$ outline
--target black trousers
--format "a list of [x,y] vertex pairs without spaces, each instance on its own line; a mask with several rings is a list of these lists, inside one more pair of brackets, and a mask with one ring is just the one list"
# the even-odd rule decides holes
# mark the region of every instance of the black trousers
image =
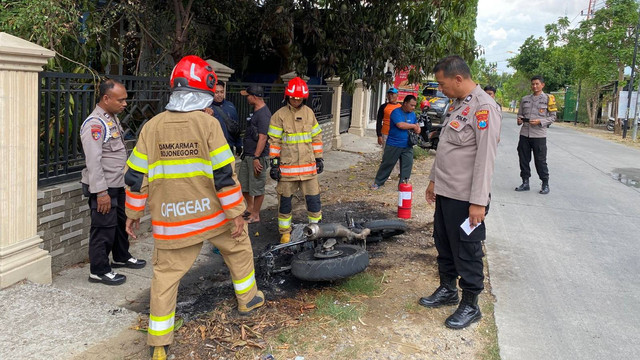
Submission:
[[460,226],[469,216],[469,202],[457,200],[437,195],[434,219],[434,233],[435,245],[438,252],[437,260],[440,277],[453,278],[460,276],[459,285],[465,291],[475,294],[481,293],[484,288],[483,259],[482,241],[486,238],[486,230],[484,222],[473,230],[468,236]]
[[126,197],[124,188],[109,188],[108,192],[111,199],[111,210],[106,214],[102,214],[97,211],[97,195],[92,193],[89,197],[89,204],[91,211],[91,222],[89,246],[90,272],[96,275],[102,275],[111,271],[111,267],[109,261],[109,254],[112,253],[113,260],[119,262],[126,262],[130,257],[128,236],[125,229],[126,225],[125,200]]
[[546,138],[531,138],[520,135],[517,149],[519,158],[520,170],[521,170],[520,175],[522,179],[529,179],[531,175],[530,165],[531,157],[531,153],[533,152],[536,170],[540,179],[544,182],[548,182],[549,178],[549,173],[546,160],[547,158],[547,153]]

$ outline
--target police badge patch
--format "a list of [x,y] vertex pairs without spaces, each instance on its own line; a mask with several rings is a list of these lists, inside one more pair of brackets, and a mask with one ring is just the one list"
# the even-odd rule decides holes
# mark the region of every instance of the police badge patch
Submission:
[[97,141],[97,140],[101,139],[102,133],[102,127],[98,125],[92,125],[91,128],[91,134],[93,139]]
[[454,129],[458,129],[460,127],[460,123],[456,120],[452,121],[448,124]]
[[489,110],[480,110],[475,113],[475,115],[477,122],[477,127],[479,130],[483,130],[487,128],[488,124]]

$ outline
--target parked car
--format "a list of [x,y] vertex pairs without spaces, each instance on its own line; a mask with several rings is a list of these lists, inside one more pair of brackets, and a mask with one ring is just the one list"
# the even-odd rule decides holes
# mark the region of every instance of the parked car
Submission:
[[429,102],[430,104],[430,109],[427,113],[432,119],[437,120],[441,123],[443,122],[449,107],[450,101],[448,97],[438,90],[438,82],[429,82],[425,84],[424,89],[422,93]]

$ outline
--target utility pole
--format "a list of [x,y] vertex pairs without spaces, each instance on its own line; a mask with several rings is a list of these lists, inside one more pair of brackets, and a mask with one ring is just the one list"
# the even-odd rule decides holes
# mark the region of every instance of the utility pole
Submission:
[[580,97],[581,89],[581,85],[582,79],[580,79],[579,82],[578,91],[576,97],[576,101],[574,119],[574,126],[578,125],[577,124],[578,112]]
[[[639,12],[638,23],[636,27],[635,39],[635,43],[632,63],[630,81],[628,86],[627,105],[626,114],[625,119],[623,123],[623,134],[622,139],[626,138],[627,128],[629,120],[629,116],[631,100],[631,95],[633,91],[634,86],[634,80],[636,60],[638,47],[638,37],[640,30],[640,10]],[[637,124],[634,124],[634,141],[637,131]]]

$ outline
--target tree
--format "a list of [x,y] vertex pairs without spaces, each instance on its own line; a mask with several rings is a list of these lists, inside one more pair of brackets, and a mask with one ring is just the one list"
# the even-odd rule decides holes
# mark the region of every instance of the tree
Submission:
[[475,81],[483,86],[490,85],[495,87],[500,88],[502,84],[502,77],[497,72],[497,63],[487,63],[486,58],[477,58],[471,66],[471,72]]
[[547,25],[547,38],[540,37],[536,38],[532,36],[526,39],[517,55],[509,60],[510,66],[520,72],[525,76],[530,78],[537,75],[542,76],[545,80],[545,91],[551,92],[562,89],[568,84],[572,82],[571,77],[572,59],[566,56],[564,47],[556,46],[562,31],[568,26],[568,21],[566,17],[559,19],[558,24]]
[[[600,97],[600,88],[617,79],[618,83],[623,84],[625,66],[631,63],[634,41],[635,27],[638,21],[638,4],[632,0],[606,0],[606,7],[595,12],[593,18],[582,22],[578,28],[569,32],[567,36],[567,49],[575,55],[575,64],[574,73],[577,79],[584,79],[583,88],[587,89],[587,110],[590,126],[594,124]],[[612,103],[616,106],[614,114],[617,118],[617,93]]]
[[[413,65],[415,70],[410,74],[411,80],[419,80],[442,56],[458,53],[472,64],[476,49],[474,37],[477,0],[393,0],[362,1],[352,0],[171,0],[146,1],[142,0],[109,1],[96,8],[93,2],[74,2],[70,0],[16,0],[5,3],[11,14],[4,12],[0,16],[3,26],[18,12],[25,21],[12,23],[12,33],[29,34],[37,24],[26,21],[32,4],[37,4],[38,8],[51,13],[47,21],[40,21],[43,34],[50,34],[49,40],[65,39],[66,43],[50,44],[43,39],[43,46],[56,48],[59,54],[102,71],[113,60],[112,55],[117,54],[125,73],[166,75],[177,60],[186,54],[195,54],[222,62],[237,70],[237,76],[241,78],[250,73],[272,73],[281,74],[294,70],[298,73],[322,78],[339,75],[346,87],[352,86],[355,79],[362,78],[368,86],[384,79],[385,63],[390,60],[398,69]],[[47,32],[44,24],[54,24],[60,32]],[[69,12],[63,16],[51,11],[58,8]],[[76,51],[85,51],[85,55],[79,56]],[[78,17],[86,20],[77,23]],[[102,59],[98,63],[92,57]]]

